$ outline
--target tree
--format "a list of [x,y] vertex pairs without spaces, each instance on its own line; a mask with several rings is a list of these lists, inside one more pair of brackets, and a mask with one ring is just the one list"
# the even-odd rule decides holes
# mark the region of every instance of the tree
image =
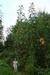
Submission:
[[20,5],[18,10],[17,11],[18,16],[17,21],[22,21],[26,19],[25,16],[25,15],[23,11],[24,8],[23,5]]
[[14,44],[15,42],[16,46],[17,60],[18,60],[20,65],[22,68],[23,70],[23,66],[24,68],[26,64],[29,63],[33,64],[34,56],[33,58],[34,54],[34,48],[33,43],[35,42],[33,42],[35,37],[34,36],[34,30],[33,32],[34,29],[32,24],[28,22],[24,22],[26,21],[22,22],[20,21],[19,23],[18,21],[12,30],[12,34],[14,39]]
[[12,38],[12,33],[8,34],[8,36],[6,38],[4,49],[2,57],[3,57],[8,64],[12,67],[12,62],[15,57],[16,59],[16,54],[14,41],[13,36]]
[[[48,34],[49,34],[49,29],[50,29],[49,22],[50,19],[48,19],[49,18],[49,14],[46,13],[44,12],[43,13],[39,13],[38,17],[37,16],[36,25],[37,27],[36,28],[37,28],[37,34],[35,35],[36,36],[36,41],[35,41],[35,62],[36,62],[36,67],[41,67],[41,68],[44,68],[47,67],[47,54],[49,49],[48,49],[48,45],[50,44],[48,43],[49,38],[48,39],[49,35]],[[37,36],[37,34],[39,35]],[[49,41],[50,42],[50,41]]]
[[3,45],[3,31],[2,20],[2,13],[0,9],[0,58],[2,58],[2,54],[4,46]]
[[34,3],[32,2],[29,8],[29,18],[31,21],[35,19],[35,15],[36,13],[35,12]]
[[2,20],[0,18],[0,52],[4,51],[3,50],[3,31]]
[[0,42],[3,42],[3,31],[2,20],[0,18]]

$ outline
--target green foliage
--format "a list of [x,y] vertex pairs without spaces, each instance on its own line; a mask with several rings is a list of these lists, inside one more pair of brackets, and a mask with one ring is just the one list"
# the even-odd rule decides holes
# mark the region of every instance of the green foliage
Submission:
[[13,75],[14,74],[15,75],[15,73],[13,73],[12,69],[10,67],[4,60],[0,60],[0,75]]
[[[49,38],[47,37],[50,37],[48,34],[49,34],[49,29],[50,29],[48,21],[49,21],[48,16],[49,18],[49,15],[43,12],[44,13],[40,13],[40,14],[37,18],[37,19],[36,23],[37,21],[36,25],[37,23],[36,29],[37,27],[37,33],[40,35],[36,36],[39,38],[37,40],[36,38],[35,49],[35,55],[36,53],[35,57],[37,62],[37,66],[38,65],[44,68],[45,67],[47,66],[46,61],[47,63],[47,59],[46,56],[47,58],[48,47],[49,43],[48,42]],[[42,45],[40,41],[40,38],[43,38],[44,40],[44,44]],[[50,41],[49,40],[49,42],[50,42]]]
[[[30,14],[32,14],[32,17],[29,17],[30,19],[26,21],[22,21],[22,16],[21,18],[19,17],[20,20],[17,21],[16,25],[12,27],[11,32],[7,37],[5,42],[4,51],[2,53],[2,57],[7,61],[9,62],[7,63],[11,63],[14,58],[16,58],[19,64],[18,65],[18,70],[20,71],[22,71],[16,74],[22,75],[23,72],[23,75],[26,75],[24,74],[29,75],[41,75],[45,74],[44,75],[48,73],[48,75],[49,75],[50,72],[49,71],[47,68],[50,67],[50,14],[43,12],[39,12],[37,16],[35,18],[34,11],[33,11],[32,10],[32,8]],[[3,50],[1,45],[0,48],[1,46],[0,51],[1,51]],[[19,13],[18,16],[20,16]],[[34,7],[33,9],[34,10]]]
[[0,52],[2,52],[4,47],[2,43],[0,41]]
[[31,25],[27,22],[18,22],[15,27],[15,29],[14,27],[12,31],[13,33],[13,37],[16,45],[17,59],[19,61],[20,67],[24,67],[27,61],[29,56],[30,56],[30,52],[32,51],[29,51],[33,49],[33,36],[32,29],[33,31],[32,25]]
[[[4,47],[1,41],[0,44],[0,59],[4,59],[5,60],[0,60],[0,75],[50,75],[50,14],[43,12],[39,12],[37,16],[36,12],[35,14],[34,3],[31,3],[29,10],[29,19],[26,19],[25,14],[23,12],[23,5],[20,6],[18,12],[17,11],[18,15],[17,24],[16,22],[15,26],[12,27],[10,32],[12,33],[8,34],[7,38],[6,39]],[[12,62],[14,58],[16,58],[18,62],[18,72],[15,73],[12,69]],[[0,20],[1,21],[0,24],[1,24],[0,29],[1,29],[0,34],[0,38],[2,41],[2,29],[3,29],[2,25],[2,21]],[[11,65],[11,69],[10,67]]]
[[50,69],[46,68],[45,69],[41,68],[34,68],[34,75],[50,75]]

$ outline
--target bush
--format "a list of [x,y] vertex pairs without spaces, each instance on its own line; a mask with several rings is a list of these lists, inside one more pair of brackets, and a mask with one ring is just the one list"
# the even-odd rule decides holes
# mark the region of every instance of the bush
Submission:
[[33,64],[27,64],[25,68],[25,70],[27,74],[28,75],[33,75],[34,73],[34,71]]
[[0,75],[13,75],[14,74],[12,70],[8,64],[3,60],[0,60]]

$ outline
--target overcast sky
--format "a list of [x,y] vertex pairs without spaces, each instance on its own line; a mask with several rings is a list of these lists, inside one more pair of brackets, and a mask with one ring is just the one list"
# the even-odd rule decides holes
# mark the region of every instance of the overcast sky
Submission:
[[2,5],[0,8],[1,10],[2,8],[2,14],[3,12],[2,16],[3,14],[3,24],[5,32],[6,34],[6,28],[10,26],[15,24],[16,22],[17,17],[17,13],[16,13],[18,9],[19,4],[20,5],[24,5],[26,15],[27,17],[28,12],[27,11],[29,6],[31,2],[34,2],[35,8],[37,10],[45,10],[45,11],[50,13],[50,0],[0,0],[0,4]]

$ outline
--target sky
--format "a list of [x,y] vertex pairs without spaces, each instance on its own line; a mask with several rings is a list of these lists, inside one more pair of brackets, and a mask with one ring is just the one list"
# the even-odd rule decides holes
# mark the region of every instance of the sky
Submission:
[[29,11],[27,11],[29,6],[31,2],[34,2],[35,8],[38,12],[40,10],[44,10],[49,13],[50,13],[50,0],[0,0],[0,6],[1,4],[0,8],[2,11],[2,17],[4,29],[4,34],[6,34],[7,28],[13,25],[15,25],[17,18],[17,11],[19,7],[19,5],[23,5],[25,10],[26,15],[27,17],[28,12]]

